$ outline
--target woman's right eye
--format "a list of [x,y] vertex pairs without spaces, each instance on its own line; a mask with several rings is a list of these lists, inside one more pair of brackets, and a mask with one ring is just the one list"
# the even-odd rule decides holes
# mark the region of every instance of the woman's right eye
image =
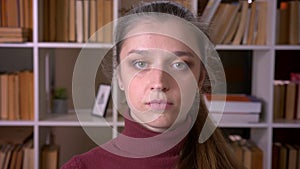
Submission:
[[133,64],[137,69],[142,69],[140,70],[146,69],[148,65],[147,64],[145,61],[137,60],[138,61],[134,61]]

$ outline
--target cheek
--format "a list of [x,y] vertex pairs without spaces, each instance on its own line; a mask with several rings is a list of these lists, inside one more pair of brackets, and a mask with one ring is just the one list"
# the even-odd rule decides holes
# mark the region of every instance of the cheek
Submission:
[[143,81],[141,81],[136,78],[132,78],[132,80],[131,80],[126,84],[126,88],[125,92],[127,97],[127,99],[129,102],[130,106],[134,106],[137,109],[141,109],[141,105],[139,104],[143,99],[143,95],[144,97],[145,93],[143,93]]

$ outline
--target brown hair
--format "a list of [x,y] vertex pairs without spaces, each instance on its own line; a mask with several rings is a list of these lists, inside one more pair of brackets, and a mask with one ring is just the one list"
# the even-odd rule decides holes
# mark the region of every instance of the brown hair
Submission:
[[[182,151],[180,159],[177,165],[177,169],[236,169],[243,168],[242,166],[230,149],[227,144],[220,130],[214,128],[214,123],[210,120],[208,125],[211,126],[212,130],[215,130],[208,140],[203,143],[199,143],[198,140],[199,136],[204,125],[205,120],[208,116],[208,111],[204,102],[202,96],[200,96],[200,108],[195,123],[188,134],[187,139]],[[166,1],[156,1],[154,2],[144,3],[131,9],[127,15],[134,14],[139,14],[143,15],[149,12],[156,12],[170,14],[184,19],[192,23],[208,36],[208,30],[206,26],[200,22],[199,18],[195,17],[193,13],[186,8],[181,5],[174,2]],[[116,46],[116,51],[115,64],[119,64],[120,60],[119,56],[121,48],[123,43],[122,39],[126,36],[126,32],[130,29],[131,26],[135,26],[134,22],[118,24],[116,28],[115,40],[118,42]],[[203,74],[205,75],[204,84],[201,89],[200,93],[204,93],[209,92],[210,87],[210,83],[207,74]],[[204,68],[205,70],[204,66],[200,66]]]

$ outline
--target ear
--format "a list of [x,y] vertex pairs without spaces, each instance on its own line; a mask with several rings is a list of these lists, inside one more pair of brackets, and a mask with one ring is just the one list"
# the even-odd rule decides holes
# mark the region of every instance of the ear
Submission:
[[123,81],[119,72],[117,74],[117,80],[120,90],[124,91],[124,88]]
[[198,81],[198,85],[199,89],[203,89],[202,88],[205,78],[206,74],[206,70],[205,69],[201,69],[200,75]]

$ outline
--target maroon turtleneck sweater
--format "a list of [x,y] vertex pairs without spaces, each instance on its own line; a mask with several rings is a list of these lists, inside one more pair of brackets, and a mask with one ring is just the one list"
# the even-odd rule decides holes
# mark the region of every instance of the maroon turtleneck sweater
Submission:
[[[183,146],[185,139],[182,139],[178,144],[170,143],[170,140],[177,136],[178,139],[178,132],[172,133],[168,136],[164,137],[166,141],[160,138],[155,137],[161,135],[161,133],[157,133],[146,129],[139,124],[130,120],[125,120],[125,128],[121,135],[116,138],[105,144],[95,148],[83,154],[74,157],[63,165],[61,169],[174,169],[179,159],[179,155]],[[107,151],[108,149],[118,153],[124,154],[126,155],[116,155],[116,153],[111,153],[111,151]],[[156,155],[148,155],[141,157],[141,153],[147,154],[151,154],[156,153]],[[139,138],[145,138],[147,141],[140,140]],[[147,140],[147,138],[154,138],[154,140]],[[172,147],[166,149],[170,144]],[[137,142],[134,141],[138,138]]]

